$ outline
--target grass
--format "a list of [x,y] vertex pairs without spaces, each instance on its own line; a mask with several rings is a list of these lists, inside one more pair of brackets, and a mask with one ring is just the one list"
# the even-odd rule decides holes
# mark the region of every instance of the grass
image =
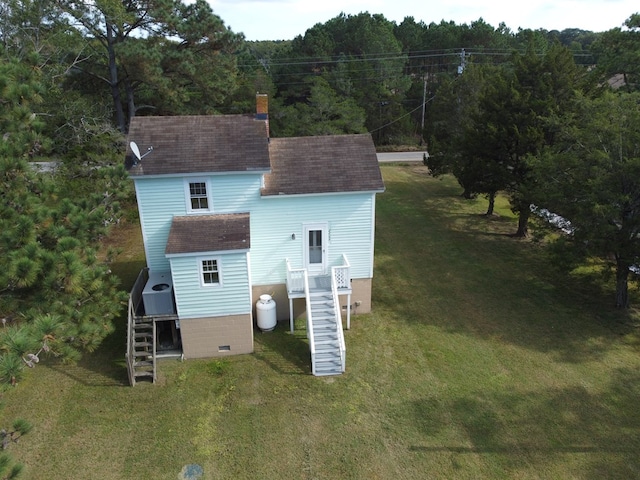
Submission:
[[[35,426],[10,452],[26,466],[26,478],[69,479],[176,479],[184,465],[196,463],[204,467],[204,479],[385,479],[640,478],[640,416],[636,405],[640,392],[640,354],[634,314],[611,309],[611,292],[595,281],[580,281],[556,271],[542,246],[510,238],[516,222],[502,199],[496,217],[482,217],[487,202],[461,200],[455,181],[431,179],[422,166],[383,166],[387,190],[378,200],[376,257],[373,313],[352,317],[352,329],[346,333],[348,370],[343,376],[319,378],[309,375],[308,349],[303,328],[290,335],[284,325],[267,334],[256,333],[254,354],[223,359],[161,362],[159,384],[128,387],[124,362],[124,318],[102,348],[75,366],[39,365],[20,386],[3,395],[2,426],[21,417]],[[125,246],[121,262],[113,268],[130,285],[143,261],[137,229],[123,226],[110,241]]]

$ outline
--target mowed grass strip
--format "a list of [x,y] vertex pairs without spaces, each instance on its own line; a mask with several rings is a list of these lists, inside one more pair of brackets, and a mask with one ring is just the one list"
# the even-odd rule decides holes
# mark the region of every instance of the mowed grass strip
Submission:
[[[499,200],[497,217],[485,218],[486,200],[464,201],[453,178],[431,179],[423,166],[383,166],[387,190],[377,201],[376,259],[372,314],[352,316],[352,329],[346,333],[348,369],[344,375],[326,378],[312,377],[303,321],[292,336],[282,324],[273,333],[255,333],[255,354],[224,359],[161,362],[159,383],[128,387],[123,359],[125,339],[124,317],[104,347],[75,366],[39,365],[19,387],[3,394],[3,424],[21,416],[34,424],[34,430],[10,450],[16,459],[26,464],[26,478],[69,479],[176,479],[183,466],[194,462],[204,467],[204,479],[437,479],[640,478],[640,416],[636,405],[640,392],[640,360],[637,337],[628,313],[612,311],[610,292],[557,272],[541,246],[507,236],[515,230],[515,220],[503,198]],[[121,264],[113,266],[128,285],[143,262],[141,244],[134,251],[130,239],[140,234],[137,226],[124,227],[115,233],[127,247]]]

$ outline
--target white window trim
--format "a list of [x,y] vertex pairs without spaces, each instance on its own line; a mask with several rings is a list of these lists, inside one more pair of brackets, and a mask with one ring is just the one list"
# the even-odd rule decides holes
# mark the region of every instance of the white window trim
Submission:
[[[197,258],[199,274],[200,282],[201,287],[206,288],[220,288],[223,286],[221,257],[209,257],[199,257]],[[216,261],[218,276],[218,283],[206,283],[204,280],[203,261]]]
[[[184,179],[184,189],[185,193],[186,209],[187,213],[192,214],[207,213],[213,211],[212,192],[211,183],[209,178],[192,177],[188,177]],[[191,205],[191,201],[190,186],[191,183],[205,183],[207,197],[208,209],[193,209]]]

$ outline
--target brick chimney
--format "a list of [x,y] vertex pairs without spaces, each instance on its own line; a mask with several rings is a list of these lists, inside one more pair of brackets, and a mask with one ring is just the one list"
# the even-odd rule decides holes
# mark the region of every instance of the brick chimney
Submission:
[[266,94],[256,93],[256,120],[261,120],[265,121],[267,132],[267,137],[271,136],[270,135],[269,127],[268,108],[268,95]]

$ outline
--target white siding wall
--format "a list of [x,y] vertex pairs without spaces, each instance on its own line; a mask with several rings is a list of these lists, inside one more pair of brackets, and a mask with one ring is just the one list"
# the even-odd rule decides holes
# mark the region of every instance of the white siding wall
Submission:
[[251,291],[249,283],[248,256],[246,252],[214,255],[218,259],[221,278],[221,286],[202,286],[200,280],[199,259],[207,255],[174,257],[170,259],[173,284],[178,316],[182,319],[244,314],[250,313],[252,308]]

